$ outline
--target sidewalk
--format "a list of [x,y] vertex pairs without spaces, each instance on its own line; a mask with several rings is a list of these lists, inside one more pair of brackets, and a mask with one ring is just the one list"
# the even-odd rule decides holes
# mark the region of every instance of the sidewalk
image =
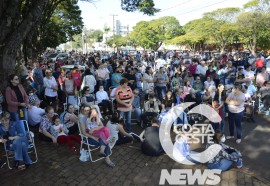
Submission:
[[[39,159],[38,163],[33,165],[27,170],[9,170],[6,166],[0,170],[0,185],[6,185],[10,186],[17,185],[88,185],[111,185],[115,186],[128,185],[159,185],[161,169],[166,169],[169,171],[172,169],[205,169],[205,165],[188,166],[177,163],[165,155],[158,157],[149,157],[142,154],[140,150],[140,142],[135,142],[130,144],[114,147],[111,159],[117,165],[113,169],[106,166],[104,162],[100,161],[95,163],[85,162],[80,162],[79,155],[73,155],[71,151],[65,146],[59,146],[43,142],[36,139],[37,149]],[[269,118],[255,117],[256,123],[243,122],[244,134],[243,140],[241,144],[237,144],[233,141],[227,140],[226,143],[238,149],[242,152],[244,161],[244,167],[249,167],[249,172],[244,169],[233,169],[221,174],[221,182],[217,185],[226,186],[270,186],[270,153],[270,142],[269,137],[270,129]],[[3,152],[3,145],[0,145],[1,153]],[[226,121],[226,132],[228,129],[228,125]]]

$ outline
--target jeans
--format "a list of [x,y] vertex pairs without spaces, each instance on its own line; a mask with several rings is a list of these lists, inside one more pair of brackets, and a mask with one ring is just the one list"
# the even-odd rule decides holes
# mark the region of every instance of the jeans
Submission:
[[221,120],[222,118],[220,128],[221,132],[223,132],[224,134],[225,128],[225,118],[226,114],[225,109],[225,105],[224,105],[220,108],[222,109],[222,113]]
[[123,117],[127,130],[127,132],[130,133],[131,131],[131,111],[125,111],[127,112],[119,111],[119,114],[122,119]]
[[14,157],[15,161],[24,161],[24,163],[29,165],[33,163],[32,162],[28,154],[28,141],[27,137],[20,137],[18,138],[17,138],[13,141],[12,146],[12,150],[13,150],[15,155]]
[[41,100],[43,97],[42,95],[43,91],[43,85],[39,84],[36,84],[37,94]]
[[108,80],[98,80],[98,87],[102,85],[103,86],[105,91],[108,91]]
[[103,142],[103,140],[99,139],[98,140],[98,141],[95,140],[91,138],[88,138],[88,143],[92,145],[99,146],[105,146],[104,154],[107,156],[110,154],[110,147]]
[[[234,162],[230,160],[225,159],[221,159],[221,161],[220,162],[212,163],[208,163],[207,166],[209,169],[218,169],[222,171],[223,172],[229,170],[235,163],[238,166],[242,164],[242,160],[240,159],[236,162]],[[231,153],[237,155],[237,153],[233,152],[235,153]]]
[[134,111],[136,119],[136,120],[139,124],[141,121],[141,114],[142,112],[140,108],[135,108]]
[[[16,121],[21,120],[19,112],[20,112],[20,108],[17,112],[10,112],[11,119],[12,121]],[[23,120],[24,118],[27,122],[28,120],[28,110],[26,108],[22,108],[23,113],[24,117]]]
[[243,111],[239,113],[233,113],[229,112],[228,118],[229,116],[229,126],[230,136],[234,136],[234,125],[236,126],[237,138],[237,139],[241,139],[242,135],[242,128],[241,124],[242,118],[244,114],[244,111]]
[[166,86],[164,87],[160,87],[158,86],[156,87],[159,100],[162,101],[166,94]]
[[234,84],[235,80],[235,78],[226,78],[225,81],[225,85],[230,84]]

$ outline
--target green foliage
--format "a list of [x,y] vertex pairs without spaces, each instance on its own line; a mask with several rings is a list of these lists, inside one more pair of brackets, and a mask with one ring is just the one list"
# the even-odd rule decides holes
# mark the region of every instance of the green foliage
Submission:
[[54,48],[63,43],[65,43],[72,40],[73,36],[82,32],[83,24],[81,16],[81,9],[80,11],[78,4],[77,6],[77,1],[71,0],[66,0],[68,1],[63,1],[59,4],[54,12],[54,13],[47,23],[43,23],[42,28],[43,30],[40,36],[41,38],[41,42],[43,46],[48,47]]
[[160,11],[160,9],[155,8],[154,0],[121,0],[121,8],[126,11],[131,12],[133,12],[138,11],[143,13],[144,14],[149,15],[151,16]]
[[184,32],[178,21],[175,17],[167,16],[168,17],[164,17],[150,21],[142,21],[137,23],[133,29],[129,36],[130,40],[136,44],[134,45],[138,45],[143,47],[144,48],[152,49],[157,50],[162,44],[163,43],[170,43],[173,38],[177,36],[184,34]]
[[73,39],[72,44],[72,48],[78,49],[76,48],[82,48],[82,34],[76,34],[78,35],[74,35],[72,41]]
[[115,36],[110,38],[107,42],[106,44],[110,46],[111,47],[117,47],[126,46],[127,44],[127,37],[124,37],[120,35],[115,35]]

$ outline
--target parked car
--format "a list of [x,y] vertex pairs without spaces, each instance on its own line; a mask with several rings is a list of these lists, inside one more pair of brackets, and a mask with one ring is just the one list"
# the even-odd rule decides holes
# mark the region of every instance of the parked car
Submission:
[[84,72],[87,66],[79,65],[65,65],[60,67],[62,68],[60,69],[65,69],[66,73],[67,72],[74,68],[74,67],[78,67],[78,69],[82,72]]
[[58,53],[54,53],[48,56],[51,60],[52,58],[53,63],[54,62],[58,59],[62,61],[63,61],[67,60],[68,56],[68,54],[66,53],[62,53],[56,54]]

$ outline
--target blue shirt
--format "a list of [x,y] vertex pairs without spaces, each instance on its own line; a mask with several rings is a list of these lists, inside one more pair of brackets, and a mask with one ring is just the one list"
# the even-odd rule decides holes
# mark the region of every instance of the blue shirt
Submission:
[[[113,87],[117,87],[120,86],[120,79],[121,81],[122,77],[120,73],[113,73],[111,79],[112,85]],[[119,83],[117,83],[113,80],[117,80]]]

